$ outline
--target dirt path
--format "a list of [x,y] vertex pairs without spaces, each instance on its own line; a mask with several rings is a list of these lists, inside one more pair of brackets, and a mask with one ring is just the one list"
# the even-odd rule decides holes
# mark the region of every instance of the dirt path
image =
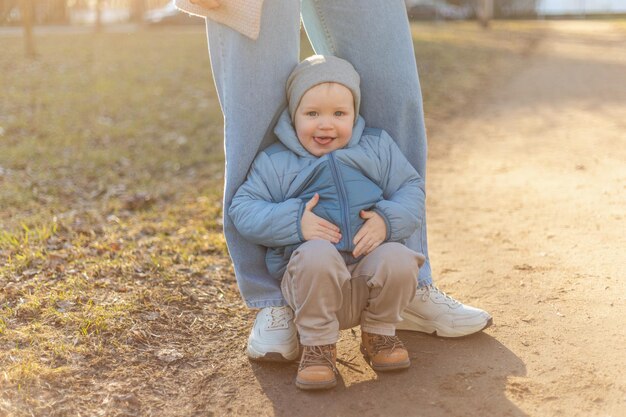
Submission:
[[463,301],[488,309],[494,316],[495,325],[484,333],[459,340],[449,340],[405,332],[401,333],[412,354],[413,366],[407,373],[376,376],[357,354],[356,335],[345,331],[339,349],[341,382],[333,392],[312,394],[299,392],[293,384],[296,365],[284,366],[252,364],[240,356],[206,381],[209,388],[207,409],[218,415],[345,416],[626,416],[626,217],[626,36],[607,23],[563,22],[552,24],[550,33],[516,75],[500,83],[465,112],[431,131],[429,165],[429,219],[432,255],[438,285]]
[[[484,306],[494,314],[497,326],[488,333],[501,352],[508,352],[501,364],[513,370],[499,387],[489,368],[490,357],[474,347],[475,354],[484,362],[485,379],[493,381],[471,398],[478,410],[481,396],[505,397],[510,403],[485,401],[497,410],[523,415],[626,415],[626,378],[622,370],[626,364],[626,90],[626,37],[606,23],[555,23],[553,35],[542,43],[526,69],[478,103],[475,112],[458,119],[432,137],[430,168],[431,216],[434,256],[444,268],[439,283],[461,299]],[[462,343],[475,343],[472,338]]]

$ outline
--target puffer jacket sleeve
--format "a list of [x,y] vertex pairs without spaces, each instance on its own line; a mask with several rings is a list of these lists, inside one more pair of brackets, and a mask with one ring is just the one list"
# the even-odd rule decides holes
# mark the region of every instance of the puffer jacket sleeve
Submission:
[[276,201],[280,198],[279,179],[270,158],[263,151],[256,158],[245,182],[237,191],[227,212],[239,233],[251,242],[268,247],[280,247],[300,243],[304,241],[301,230],[301,220],[305,204],[301,199],[294,198],[283,201]]
[[387,241],[403,241],[412,235],[421,223],[425,215],[425,182],[408,161],[391,137],[382,130],[379,142],[379,146],[381,185],[383,192],[383,199],[375,205],[374,211],[381,215],[387,224]]

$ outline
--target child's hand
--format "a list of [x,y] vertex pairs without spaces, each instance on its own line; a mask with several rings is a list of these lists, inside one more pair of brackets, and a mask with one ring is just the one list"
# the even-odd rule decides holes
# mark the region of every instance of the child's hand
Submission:
[[319,196],[317,193],[306,203],[301,222],[301,228],[302,234],[305,240],[321,239],[329,241],[333,243],[338,243],[341,239],[340,229],[336,226],[322,218],[314,214],[312,210],[317,204],[319,200]]
[[353,256],[357,257],[363,254],[368,254],[385,241],[387,233],[386,225],[384,219],[377,213],[373,211],[369,211],[361,210],[360,215],[366,221],[359,230],[354,238],[353,243],[356,245],[353,251]]

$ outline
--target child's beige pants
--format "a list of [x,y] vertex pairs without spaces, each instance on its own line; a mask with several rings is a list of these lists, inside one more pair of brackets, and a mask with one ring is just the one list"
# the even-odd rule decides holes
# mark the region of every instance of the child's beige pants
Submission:
[[304,243],[292,254],[282,281],[281,287],[284,297],[295,312],[295,321],[302,345],[323,345],[336,343],[339,336],[339,330],[353,327],[359,324],[364,332],[394,336],[396,324],[402,320],[400,314],[415,295],[419,268],[424,262],[424,256],[399,243],[384,243],[353,265],[346,265],[341,256],[332,243],[325,240],[312,240]]

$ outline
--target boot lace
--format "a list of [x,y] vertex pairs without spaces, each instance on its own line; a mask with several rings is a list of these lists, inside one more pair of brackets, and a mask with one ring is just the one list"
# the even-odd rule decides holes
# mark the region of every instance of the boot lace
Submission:
[[318,346],[305,346],[299,368],[301,370],[310,366],[329,366],[336,375],[337,371],[333,358],[333,345],[320,345]]
[[390,336],[374,334],[375,335],[370,335],[370,344],[371,342],[373,352],[371,352],[372,357],[376,355],[381,351],[389,349],[389,353],[392,353],[396,348],[400,349],[404,349],[404,346],[401,340],[396,336]]
[[436,296],[443,299],[446,303],[452,307],[462,304],[460,302],[448,295],[437,287],[431,284],[423,288],[425,289],[422,295],[422,301],[426,301],[432,292]]
[[287,328],[292,317],[291,313],[288,308],[284,307],[270,307],[268,314],[269,316],[269,322],[267,326],[268,329],[274,329]]

